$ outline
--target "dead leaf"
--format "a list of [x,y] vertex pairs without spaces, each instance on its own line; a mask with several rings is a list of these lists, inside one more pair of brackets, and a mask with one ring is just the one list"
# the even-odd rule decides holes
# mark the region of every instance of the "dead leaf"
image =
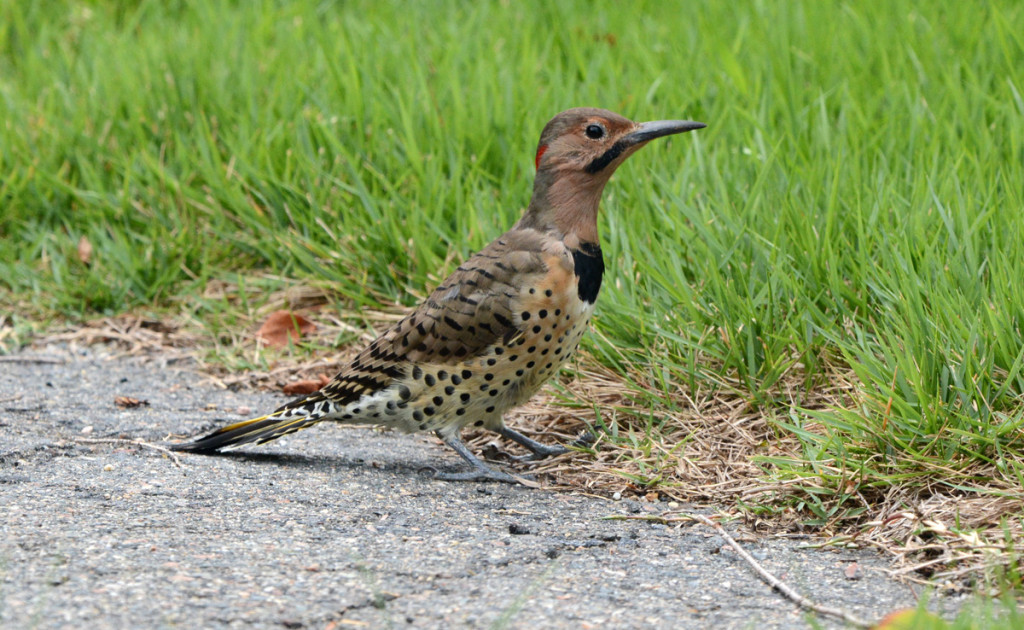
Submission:
[[313,332],[316,328],[314,323],[301,315],[285,310],[279,310],[270,314],[264,322],[257,333],[257,340],[265,346],[273,348],[285,348],[290,342],[295,343],[301,336]]
[[325,374],[321,374],[318,379],[312,380],[306,380],[298,381],[286,384],[282,389],[283,393],[289,395],[310,394],[322,388],[330,380]]
[[88,239],[85,235],[82,235],[77,246],[77,252],[79,260],[86,266],[90,265],[93,252],[93,247]]
[[142,406],[149,406],[150,403],[146,400],[141,400],[136,398],[125,396],[118,396],[114,398],[114,403],[117,407],[125,409],[132,408],[136,408]]

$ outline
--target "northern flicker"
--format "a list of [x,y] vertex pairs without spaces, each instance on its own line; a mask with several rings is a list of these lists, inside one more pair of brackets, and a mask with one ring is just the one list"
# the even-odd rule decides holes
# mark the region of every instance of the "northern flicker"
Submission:
[[577,107],[556,115],[543,129],[535,156],[536,176],[528,210],[514,226],[461,265],[419,307],[371,343],[319,391],[288,403],[268,415],[226,426],[190,443],[174,445],[175,450],[206,453],[250,443],[260,444],[328,420],[342,423],[380,425],[407,431],[432,431],[473,467],[467,472],[435,475],[442,479],[516,481],[513,475],[486,466],[461,442],[460,431],[467,426],[484,427],[528,448],[536,459],[567,451],[563,446],[546,446],[504,426],[503,413],[527,401],[573,355],[592,315],[605,268],[598,237],[597,215],[603,188],[618,166],[649,140],[705,127],[703,123],[676,120],[636,123],[607,110]]

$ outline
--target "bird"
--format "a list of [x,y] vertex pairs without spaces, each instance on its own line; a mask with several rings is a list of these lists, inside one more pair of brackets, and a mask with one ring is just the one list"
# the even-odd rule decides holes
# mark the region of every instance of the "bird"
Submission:
[[459,265],[420,305],[370,343],[318,391],[292,401],[266,415],[225,426],[191,442],[174,444],[173,450],[210,454],[249,443],[261,444],[325,421],[384,426],[408,432],[431,431],[470,465],[467,471],[435,474],[437,478],[453,481],[481,481],[522,482],[521,478],[483,463],[464,443],[459,435],[465,427],[483,427],[530,450],[529,460],[565,453],[567,447],[544,445],[504,425],[504,413],[530,399],[571,358],[589,324],[606,268],[597,231],[601,195],[610,177],[625,160],[653,139],[704,128],[706,124],[687,120],[663,120],[638,123],[605,109],[580,107],[558,113],[543,128],[534,159],[536,171],[530,205],[513,227]]

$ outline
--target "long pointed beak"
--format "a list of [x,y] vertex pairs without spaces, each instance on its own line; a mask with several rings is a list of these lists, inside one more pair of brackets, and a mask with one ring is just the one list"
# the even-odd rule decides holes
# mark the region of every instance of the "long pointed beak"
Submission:
[[641,123],[637,129],[623,137],[622,140],[629,145],[634,145],[664,136],[705,128],[707,125],[700,122],[681,120],[664,120]]

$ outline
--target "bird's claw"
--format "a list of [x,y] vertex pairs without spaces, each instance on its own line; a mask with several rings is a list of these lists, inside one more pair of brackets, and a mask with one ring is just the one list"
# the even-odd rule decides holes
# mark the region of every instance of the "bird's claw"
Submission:
[[562,454],[569,452],[569,449],[563,446],[555,446],[551,447],[546,447],[541,450],[535,451],[525,455],[515,456],[509,456],[510,460],[518,462],[530,462]]
[[590,431],[585,430],[568,446],[582,448],[587,448],[593,445],[596,441],[596,436]]

